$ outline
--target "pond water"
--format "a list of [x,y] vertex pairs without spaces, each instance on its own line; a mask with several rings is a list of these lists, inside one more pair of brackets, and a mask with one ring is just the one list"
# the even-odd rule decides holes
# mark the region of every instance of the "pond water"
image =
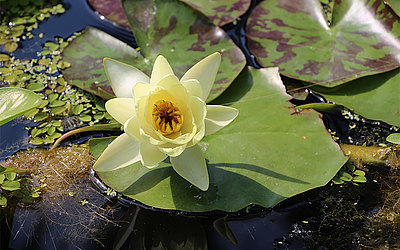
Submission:
[[[393,174],[383,168],[370,167],[367,177],[368,183],[357,185],[350,183],[341,186],[332,184],[295,196],[269,209],[253,206],[238,212],[228,214],[216,211],[208,214],[191,214],[173,211],[160,211],[140,205],[133,205],[114,196],[96,185],[96,177],[89,174],[92,162],[84,148],[73,149],[74,156],[67,159],[62,148],[50,156],[36,150],[20,158],[33,166],[61,157],[66,162],[75,164],[85,170],[81,173],[68,173],[73,179],[65,184],[54,184],[58,191],[48,190],[38,202],[32,205],[23,205],[15,199],[10,200],[7,208],[1,210],[1,249],[111,249],[116,246],[125,249],[301,249],[357,249],[363,244],[369,244],[381,236],[386,237],[385,233],[378,235],[370,226],[374,224],[370,216],[381,208],[385,196],[382,192],[383,185],[378,181],[383,176]],[[21,46],[13,55],[17,58],[28,59],[37,57],[37,51],[41,51],[45,41],[55,41],[55,37],[66,38],[88,26],[94,26],[116,37],[134,47],[136,43],[130,31],[108,21],[92,10],[85,0],[65,0],[63,4],[66,10],[64,14],[51,17],[43,22],[32,32],[36,37],[43,32],[45,38],[22,41]],[[0,161],[4,161],[19,150],[31,147],[26,127],[35,126],[34,122],[20,118],[0,127]],[[324,119],[326,124],[339,133],[341,138],[348,138],[347,121],[339,114],[325,114]],[[245,44],[242,22],[235,26],[227,25],[226,30],[242,48]],[[90,134],[83,137],[73,137],[69,144],[86,141],[90,137],[103,135],[101,134]],[[254,59],[244,48],[250,65],[258,66]],[[389,133],[389,128],[383,124],[379,129],[383,136]],[[320,97],[311,94],[307,101],[321,101]],[[359,125],[370,129],[377,124],[365,122]],[[359,131],[356,135],[362,140],[363,133]],[[395,241],[387,243],[393,246],[400,243]],[[387,234],[391,233],[394,228],[387,228]],[[46,174],[41,173],[42,178],[46,178]],[[66,173],[59,173],[61,178]]]

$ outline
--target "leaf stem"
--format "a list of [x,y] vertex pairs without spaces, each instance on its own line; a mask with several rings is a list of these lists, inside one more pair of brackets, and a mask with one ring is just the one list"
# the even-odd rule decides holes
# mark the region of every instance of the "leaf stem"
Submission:
[[103,131],[121,130],[121,124],[117,123],[112,123],[110,124],[100,124],[89,126],[79,128],[68,132],[64,134],[56,140],[50,150],[52,150],[57,147],[60,142],[69,137],[75,134],[76,134],[84,132]]

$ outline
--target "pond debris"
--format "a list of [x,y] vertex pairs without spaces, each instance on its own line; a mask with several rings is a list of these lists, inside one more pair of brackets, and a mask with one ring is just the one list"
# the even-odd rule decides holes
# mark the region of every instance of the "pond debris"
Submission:
[[50,151],[46,149],[41,149],[37,148],[24,150],[17,153],[11,157],[2,164],[5,167],[19,168],[26,169],[30,169],[33,176],[33,180],[35,184],[41,187],[52,196],[68,195],[71,191],[67,188],[74,184],[78,184],[82,178],[88,178],[90,170],[94,162],[93,158],[89,153],[88,148],[84,146],[64,147],[60,147]]
[[379,184],[381,192],[383,196],[383,203],[381,208],[376,213],[371,216],[371,232],[367,236],[365,245],[370,246],[379,246],[380,249],[386,248],[384,249],[399,248],[400,246],[400,172],[395,170],[390,172],[389,174],[385,176],[377,173],[374,178]]
[[393,169],[389,171],[375,166],[371,168],[367,175],[369,182],[358,185],[352,185],[349,181],[341,185],[333,185],[322,188],[318,191],[319,199],[312,200],[310,201],[316,209],[316,214],[292,225],[292,232],[287,238],[299,238],[303,240],[307,248],[312,249],[399,249],[400,243],[400,172]]
[[346,144],[340,144],[340,146],[345,155],[350,156],[350,160],[357,163],[361,164],[376,164],[389,166],[397,169],[400,165],[400,149],[398,145],[382,147],[374,146],[365,146]]
[[[104,247],[104,242],[108,240],[110,230],[116,230],[120,227],[121,219],[124,214],[125,208],[118,204],[116,200],[99,191],[92,185],[89,174],[94,161],[93,157],[89,152],[86,145],[67,147],[59,147],[51,151],[37,148],[20,151],[1,164],[5,167],[13,167],[23,169],[29,168],[32,174],[33,186],[41,188],[40,201],[33,204],[19,203],[12,224],[17,224],[17,230],[13,231],[13,238],[26,240],[27,246],[47,233],[38,229],[45,226],[48,230],[52,241],[77,246],[92,241],[99,247]],[[59,239],[51,235],[62,232]]]

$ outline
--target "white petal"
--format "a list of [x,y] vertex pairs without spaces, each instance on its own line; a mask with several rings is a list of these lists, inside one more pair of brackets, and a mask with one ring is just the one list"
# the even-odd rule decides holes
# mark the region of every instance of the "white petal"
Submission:
[[239,113],[237,109],[230,107],[218,105],[207,105],[207,115],[205,119],[205,130],[206,128],[205,134],[206,136],[214,133],[226,126],[236,118]]
[[207,57],[200,61],[191,68],[182,76],[181,81],[182,82],[186,81],[190,79],[197,79],[200,83],[203,90],[202,100],[206,101],[207,98],[210,92],[216,77],[221,60],[221,56],[219,52],[215,52]]
[[186,89],[189,95],[192,96],[196,96],[200,98],[204,97],[203,96],[203,90],[198,80],[194,79],[188,79],[190,80],[183,81],[182,84]]
[[170,159],[172,166],[177,173],[189,182],[205,192],[209,186],[209,179],[207,167],[203,153],[198,145],[196,145],[189,148],[186,148],[184,152],[177,157],[171,157]]
[[141,138],[139,130],[140,130],[140,121],[138,116],[137,115],[130,118],[123,124],[124,126],[124,132],[128,134],[131,137],[136,139],[134,140],[140,141]]
[[156,167],[160,162],[164,160],[167,156],[166,154],[161,152],[158,148],[159,147],[146,143],[142,143],[141,146],[140,151],[142,158],[142,162],[143,166],[150,168]]
[[179,156],[179,155],[183,153],[186,147],[186,144],[183,145],[179,146],[171,145],[167,145],[171,147],[159,147],[159,150],[164,153],[168,155],[168,156],[175,157]]
[[157,86],[160,87],[164,88],[164,89],[168,90],[172,87],[176,85],[182,86],[181,87],[183,90],[184,88],[177,77],[175,75],[171,74],[167,74],[157,82]]
[[148,96],[155,88],[155,86],[147,83],[141,82],[139,82],[134,86],[133,91],[133,95],[135,103],[141,98],[145,96]]
[[156,84],[163,78],[167,75],[172,74],[174,74],[173,71],[165,57],[161,55],[159,55],[156,59],[154,63],[152,71],[150,80],[150,84]]
[[195,123],[199,126],[200,123],[203,122],[207,114],[207,107],[211,105],[206,105],[204,101],[197,97],[192,97],[189,102],[189,106],[192,112],[194,119]]
[[113,98],[115,99],[108,100],[105,105],[105,107],[108,113],[116,120],[120,123],[123,124],[130,118],[136,114],[134,100],[131,98]]
[[105,68],[106,74],[110,82],[112,88],[114,92],[117,97],[125,97],[132,98],[132,89],[137,82],[149,82],[150,80],[148,76],[141,71],[134,67],[130,65],[108,58],[104,58],[103,63]]
[[93,166],[94,170],[99,171],[110,171],[121,168],[125,167],[134,163],[140,161],[141,157],[140,156],[140,142],[134,140],[125,133],[118,137],[111,143],[108,146]]

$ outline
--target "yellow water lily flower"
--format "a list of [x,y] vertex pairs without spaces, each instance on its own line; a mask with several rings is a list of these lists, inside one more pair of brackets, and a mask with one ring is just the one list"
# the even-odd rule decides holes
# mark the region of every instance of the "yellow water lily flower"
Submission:
[[106,109],[110,115],[123,125],[125,132],[111,143],[95,163],[94,170],[109,171],[124,167],[139,161],[146,167],[152,168],[169,156],[174,170],[185,179],[202,190],[207,190],[209,186],[209,177],[203,152],[197,144],[203,137],[216,132],[230,123],[238,114],[238,110],[234,108],[220,105],[206,105],[206,100],[212,88],[221,60],[221,55],[217,52],[205,58],[196,64],[184,74],[180,81],[174,74],[167,60],[161,55],[156,58],[150,78],[135,67],[108,58],[104,58],[104,64],[107,75],[113,90],[117,97],[106,102]]

